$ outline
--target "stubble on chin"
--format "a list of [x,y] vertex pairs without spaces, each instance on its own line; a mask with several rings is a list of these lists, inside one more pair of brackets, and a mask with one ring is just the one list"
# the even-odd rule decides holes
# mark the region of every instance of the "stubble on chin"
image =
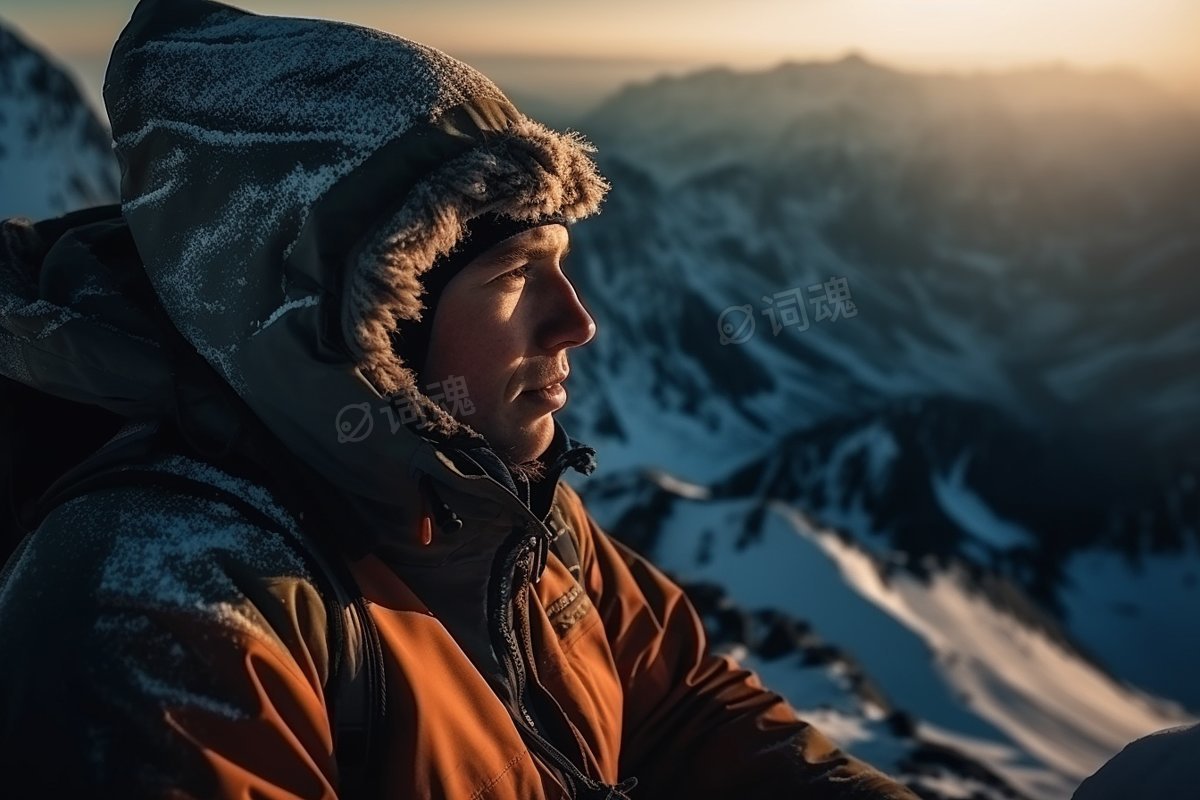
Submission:
[[515,448],[509,447],[497,448],[497,455],[515,479],[523,479],[531,483],[535,483],[545,478],[546,466],[540,455],[528,460],[520,460]]
[[[523,478],[531,483],[539,482],[545,475],[546,465],[539,455],[527,460],[518,460],[517,448],[511,446],[499,448],[497,453],[502,461],[514,478]],[[529,448],[522,448],[527,452]]]
[[[542,448],[535,457],[525,460],[519,460],[518,448],[510,445],[496,448],[497,454],[508,469],[514,478],[522,478],[531,483],[539,482],[545,477],[547,466],[542,458],[546,448]],[[529,447],[522,447],[521,450],[526,451],[522,455],[528,453]]]

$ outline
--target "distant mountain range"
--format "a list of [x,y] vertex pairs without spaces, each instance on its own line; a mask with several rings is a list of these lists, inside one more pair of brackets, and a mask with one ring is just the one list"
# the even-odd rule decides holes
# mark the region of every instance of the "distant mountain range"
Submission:
[[[1194,114],[1134,77],[1053,70],[969,77],[908,75],[855,57],[749,73],[715,69],[629,85],[580,120],[615,188],[602,215],[575,228],[570,272],[599,325],[598,339],[575,354],[564,421],[572,434],[600,449],[600,471],[578,484],[598,522],[681,579],[705,618],[715,646],[740,658],[833,738],[933,798],[1067,798],[1078,781],[1135,736],[1196,717],[1200,694],[1191,678],[1200,665],[1199,587],[1200,322],[1194,317],[1200,286],[1191,275],[1200,253],[1200,124]],[[46,216],[117,198],[117,176],[105,130],[60,68],[0,27],[0,215]]]
[[[567,427],[600,449],[600,476],[580,486],[600,521],[684,579],[721,580],[736,602],[787,611],[852,654],[895,704],[938,729],[1012,749],[1057,777],[1029,780],[1021,761],[985,760],[1029,796],[1058,798],[1127,740],[1200,712],[1200,620],[1195,619],[1200,571],[1200,281],[1200,117],[1151,85],[1126,74],[1084,75],[1060,69],[971,77],[908,74],[852,57],[831,63],[787,64],[754,74],[718,68],[629,86],[581,121],[615,187],[603,215],[576,229],[572,271],[599,327],[597,339],[575,355]],[[839,285],[852,303],[834,317],[829,299]]]

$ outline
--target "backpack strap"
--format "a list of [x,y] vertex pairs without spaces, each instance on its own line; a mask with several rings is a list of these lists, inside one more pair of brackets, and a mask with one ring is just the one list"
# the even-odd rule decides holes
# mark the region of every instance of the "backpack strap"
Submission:
[[547,519],[547,525],[555,535],[549,546],[567,568],[574,579],[582,585],[583,579],[581,573],[578,539],[575,530],[566,519],[556,497]]
[[327,637],[331,659],[327,688],[327,709],[334,737],[340,795],[352,799],[369,793],[374,784],[370,768],[377,763],[387,697],[381,640],[362,593],[341,556],[322,547],[324,540],[305,531],[303,518],[292,514],[302,531],[297,537],[257,507],[227,489],[195,479],[127,464],[138,454],[162,453],[146,443],[155,439],[152,435],[118,437],[53,485],[37,502],[37,523],[56,506],[98,489],[131,486],[155,486],[228,505],[256,526],[273,531],[292,546],[318,584],[319,592],[326,605]]

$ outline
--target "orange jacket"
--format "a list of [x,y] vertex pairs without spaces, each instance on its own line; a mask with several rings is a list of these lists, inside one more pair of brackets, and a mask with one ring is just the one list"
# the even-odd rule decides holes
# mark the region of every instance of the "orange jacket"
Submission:
[[[329,667],[325,606],[295,560],[263,531],[240,523],[228,507],[139,487],[107,490],[67,503],[46,519],[0,594],[0,630],[10,654],[42,649],[41,658],[6,659],[0,673],[4,704],[4,773],[30,779],[29,796],[53,796],[78,784],[132,796],[260,798],[334,798],[340,796],[326,689]],[[523,641],[534,713],[542,733],[590,777],[610,785],[636,775],[629,797],[752,798],[914,798],[905,788],[840,751],[730,657],[709,654],[703,624],[683,591],[650,563],[600,530],[569,485],[559,482],[551,511],[551,526],[574,533],[581,559],[578,579],[552,554],[541,577],[515,599],[514,638]],[[440,534],[431,544],[394,547],[351,563],[379,632],[388,679],[379,798],[555,798],[567,796],[544,758],[524,740],[503,700],[503,680],[491,677],[469,627],[486,624],[468,611],[456,616],[453,598],[470,594],[477,551],[508,522],[501,514],[490,527],[486,519],[468,520],[466,540]],[[48,578],[57,586],[44,618],[27,612]],[[174,456],[163,470],[196,468]],[[58,620],[60,636],[46,637],[47,620]],[[143,599],[149,582],[157,595],[153,605]]]
[[[579,756],[587,773],[610,784],[632,774],[639,779],[633,797],[774,797],[791,788],[797,797],[909,797],[890,780],[839,751],[818,731],[800,719],[780,696],[764,689],[755,676],[728,657],[709,654],[703,625],[683,591],[650,563],[600,530],[568,485],[560,483],[559,506],[581,545],[582,580],[579,584],[555,557],[539,583],[529,587],[529,629],[537,682],[558,702],[576,747],[564,751]],[[559,797],[542,765],[524,744],[508,712],[420,600],[373,556],[353,565],[383,639],[388,674],[390,731],[384,797],[517,798]],[[294,790],[273,785],[269,775],[294,773],[333,799],[337,785],[329,752],[330,733],[317,675],[295,667],[313,659],[303,651],[267,660],[270,678],[237,677],[270,688],[261,696],[272,735],[289,746],[278,748],[278,769],[261,768],[258,775],[231,767],[219,736],[202,744],[234,797],[254,786],[262,797],[291,797]]]

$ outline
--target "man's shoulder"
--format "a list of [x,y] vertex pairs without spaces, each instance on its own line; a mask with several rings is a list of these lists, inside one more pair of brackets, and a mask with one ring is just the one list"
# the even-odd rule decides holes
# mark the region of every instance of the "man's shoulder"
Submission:
[[[148,472],[182,478],[222,490],[240,501],[225,502],[180,488],[189,484],[158,482],[143,473],[76,497],[52,509],[31,537],[0,590],[0,617],[49,603],[66,613],[103,615],[105,609],[137,609],[157,613],[181,613],[263,633],[263,619],[251,609],[269,600],[272,588],[283,582],[313,583],[299,548],[299,533],[289,515],[263,487],[184,456],[168,454],[141,467]],[[260,511],[265,516],[249,519],[242,503]],[[277,523],[273,528],[263,525],[264,519]]]
[[87,780],[103,787],[145,787],[161,779],[176,787],[182,775],[205,774],[206,764],[195,758],[187,741],[170,733],[176,724],[194,724],[192,731],[216,731],[233,720],[253,720],[262,713],[263,693],[288,690],[287,697],[320,698],[331,668],[326,608],[294,544],[282,508],[272,508],[264,489],[181,457],[152,461],[147,468],[219,484],[281,524],[277,529],[248,518],[238,506],[184,491],[183,484],[135,479],[85,493],[54,508],[30,538],[0,588],[0,641],[13,658],[0,659],[0,730],[22,734],[0,763],[49,763],[51,751],[84,760],[81,772],[64,773],[63,781]]
[[1185,797],[1195,784],[1194,756],[1200,751],[1200,724],[1190,724],[1159,731],[1133,741],[1082,783],[1071,800],[1113,800],[1135,796],[1152,797]]

